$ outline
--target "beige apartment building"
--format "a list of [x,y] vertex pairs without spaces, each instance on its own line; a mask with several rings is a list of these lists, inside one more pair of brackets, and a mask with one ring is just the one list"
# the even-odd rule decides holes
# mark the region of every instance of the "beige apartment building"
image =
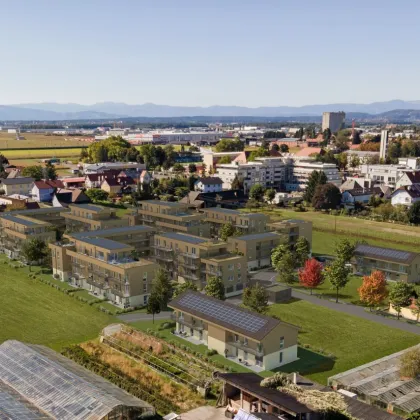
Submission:
[[116,216],[116,209],[92,204],[83,204],[75,205],[71,204],[69,207],[70,211],[64,213],[66,228],[68,232],[75,232],[107,229],[125,226],[129,226],[129,222],[128,218],[121,218]]
[[0,237],[0,245],[2,252],[6,254],[9,258],[18,258],[20,254],[23,243],[35,238],[40,239],[47,243],[52,242],[56,240],[56,233],[53,225],[47,222],[37,220],[27,216],[23,216],[13,213],[3,213],[0,217],[0,224],[1,228]]
[[310,249],[312,249],[312,222],[296,219],[290,219],[271,223],[270,222],[267,226],[269,230],[279,233],[280,235],[284,235],[288,238],[288,242],[290,246],[294,246],[296,243],[298,238],[302,236],[306,238],[310,245]]
[[274,369],[297,360],[297,342],[299,328],[294,325],[244,309],[236,305],[215,299],[199,292],[187,291],[170,302],[169,307],[174,308],[173,318],[176,322],[176,334],[184,338],[195,341],[199,344],[203,344],[229,359],[260,371]]
[[69,209],[60,207],[42,207],[35,209],[30,209],[14,211],[13,214],[18,214],[23,216],[27,216],[34,219],[50,223],[58,228],[65,228],[65,221],[64,214],[70,211]]
[[224,282],[226,296],[232,296],[241,294],[247,283],[247,268],[246,259],[244,256],[233,254],[228,251],[228,244],[225,242],[179,233],[166,233],[155,235],[154,252],[154,260],[170,274],[172,279],[181,283],[189,281],[195,284],[199,290],[204,288],[209,277],[220,277]]
[[257,213],[245,213],[235,210],[214,207],[212,208],[204,208],[202,211],[205,216],[205,221],[211,224],[211,234],[214,236],[218,236],[221,227],[226,224],[231,223],[244,235],[254,233],[266,232],[266,226],[270,219],[268,215]]
[[53,272],[54,276],[64,281],[69,281],[73,286],[83,288],[99,298],[106,299],[120,307],[125,308],[145,305],[150,294],[152,281],[159,266],[152,261],[140,258],[138,261],[133,259],[132,254],[134,247],[130,245],[103,237],[90,235],[73,237],[69,236],[69,241],[65,243],[59,243],[51,244]]
[[357,274],[366,275],[370,275],[372,271],[380,270],[384,273],[387,280],[411,283],[420,283],[420,254],[411,252],[373,246],[362,244],[358,244],[354,252],[354,256],[351,262],[353,267],[353,272]]
[[274,248],[279,245],[287,242],[287,237],[273,232],[265,232],[261,233],[255,233],[255,234],[233,237],[228,238],[228,250],[234,253],[245,256],[247,263],[247,268],[250,270],[271,266],[271,253]]
[[178,232],[205,237],[210,237],[210,225],[205,222],[205,216],[201,213],[189,211],[187,204],[176,202],[168,202],[155,200],[139,201],[139,207],[133,215],[129,217],[130,225],[143,224],[154,228],[159,232]]

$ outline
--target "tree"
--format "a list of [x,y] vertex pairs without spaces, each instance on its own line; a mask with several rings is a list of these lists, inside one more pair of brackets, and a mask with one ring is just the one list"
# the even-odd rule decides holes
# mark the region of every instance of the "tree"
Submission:
[[26,177],[30,177],[36,179],[34,180],[39,181],[43,178],[44,174],[42,166],[38,165],[31,165],[33,166],[28,166],[23,169],[22,171],[22,175]]
[[408,420],[420,420],[420,413],[412,413],[405,419]]
[[299,266],[303,266],[308,258],[309,258],[310,250],[310,244],[308,240],[304,237],[300,236],[297,241],[295,247],[295,249],[296,259]]
[[336,259],[326,268],[325,273],[325,277],[330,283],[333,289],[336,290],[336,302],[338,303],[339,290],[345,287],[349,280],[350,268],[346,267],[345,262],[340,259]]
[[21,254],[26,261],[29,266],[29,270],[31,271],[31,266],[32,262],[37,262],[44,258],[46,254],[47,250],[47,246],[45,242],[38,238],[33,238],[28,241],[24,242],[21,249]]
[[242,181],[239,179],[237,174],[235,174],[235,176],[231,184],[231,188],[232,190],[236,190],[243,189],[243,181]]
[[305,287],[310,289],[310,292],[312,296],[313,289],[322,283],[323,279],[323,271],[322,273],[323,268],[322,264],[313,258],[306,261],[303,269],[299,270],[298,275],[300,284]]
[[411,303],[411,299],[413,292],[412,286],[407,283],[401,282],[395,282],[392,286],[389,292],[389,300],[391,304],[397,313],[397,319],[399,319],[402,308],[407,306]]
[[270,188],[266,190],[264,194],[265,200],[271,204],[275,198],[276,192],[274,189]]
[[180,295],[184,292],[188,290],[197,291],[197,288],[195,284],[191,282],[187,281],[187,282],[176,284],[178,285],[174,288],[173,297],[174,298],[175,298]]
[[384,273],[380,271],[374,271],[368,276],[364,276],[362,285],[358,289],[360,300],[364,303],[371,309],[372,307],[380,305],[388,295],[388,292],[386,287],[387,285]]
[[243,142],[239,139],[222,139],[216,144],[215,148],[216,152],[224,152],[239,151],[243,151],[244,147],[244,142]]
[[350,262],[353,256],[355,248],[355,244],[354,242],[350,242],[348,239],[344,238],[344,239],[340,240],[335,243],[334,250],[334,254],[336,258],[344,262],[345,264]]
[[395,160],[402,156],[402,150],[401,141],[395,141],[391,143],[388,150],[388,156],[393,160]]
[[280,146],[276,143],[274,143],[271,148],[271,150],[276,151],[274,152],[279,152],[280,150]]
[[180,163],[175,163],[172,168],[173,170],[173,172],[179,173],[183,173],[185,171],[185,167]]
[[223,241],[227,241],[227,239],[235,234],[235,228],[233,224],[233,223],[230,222],[223,225],[220,230],[220,237]]
[[195,173],[197,172],[197,168],[196,164],[192,163],[191,162],[188,166],[189,173],[192,174],[190,173]]
[[420,300],[417,296],[416,298],[413,298],[411,302],[411,311],[414,316],[416,316],[416,322],[419,322],[420,314]]
[[294,283],[295,279],[295,259],[293,254],[289,250],[284,253],[282,257],[277,261],[275,268],[279,275],[279,280],[283,283],[290,284]]
[[154,322],[154,318],[155,314],[159,314],[161,311],[161,305],[160,298],[156,291],[152,290],[152,291],[147,302],[147,308],[146,306],[147,312],[148,314],[152,314],[153,324]]
[[220,164],[230,164],[231,162],[231,157],[227,155],[228,156],[222,156],[218,162]]
[[109,197],[109,193],[101,189],[97,188],[92,188],[87,190],[86,189],[85,193],[92,202],[107,201]]
[[130,157],[137,156],[139,152],[129,142],[125,140],[120,136],[112,136],[102,141],[91,143],[89,146],[87,151],[88,153],[89,161],[95,163],[102,162],[125,161],[127,157],[127,150],[133,149]]
[[272,248],[271,257],[271,262],[273,267],[276,267],[278,263],[286,253],[290,251],[289,246],[285,244],[281,244],[273,249]]
[[175,190],[175,195],[180,198],[182,198],[189,194],[190,190],[188,187],[187,187],[181,186],[183,187],[177,187]]
[[309,177],[308,181],[303,197],[304,200],[310,203],[311,202],[317,186],[321,184],[326,184],[327,180],[327,178],[324,172],[323,171],[317,172],[319,171],[313,171]]
[[264,287],[262,287],[258,282],[254,286],[245,288],[243,295],[243,304],[250,309],[256,312],[261,313],[266,313],[268,310],[268,296]]
[[324,141],[328,142],[331,138],[332,134],[330,129],[328,128],[326,128],[323,132],[323,137]]
[[399,364],[400,362],[399,369],[400,377],[404,378],[416,378],[420,373],[420,350],[416,348],[403,353],[404,354],[400,357]]
[[50,180],[55,180],[57,179],[57,175],[55,167],[49,163],[47,163],[44,169],[44,174],[45,174],[44,178]]
[[347,153],[341,153],[336,156],[336,158],[337,164],[340,170],[345,171],[348,163]]
[[157,295],[159,302],[160,310],[165,310],[171,296],[171,286],[168,274],[164,269],[160,268],[156,271],[152,284],[152,294],[153,292]]
[[222,279],[219,277],[210,277],[207,281],[207,283],[204,290],[206,295],[209,296],[213,297],[220,300],[225,300],[225,288]]
[[350,167],[354,169],[359,166],[361,162],[360,163],[360,158],[356,155],[352,155],[351,158],[350,163]]
[[408,212],[408,216],[410,223],[415,224],[420,224],[420,201],[416,201],[418,202],[413,203],[411,207],[409,208]]
[[253,200],[261,201],[263,198],[265,190],[263,186],[260,184],[254,184],[251,188],[249,194],[250,199],[255,199]]
[[355,145],[361,144],[362,140],[361,141],[360,131],[356,130],[355,129],[354,135],[352,139],[352,144]]
[[281,144],[280,147],[280,152],[283,153],[289,153],[289,146],[286,144]]
[[341,202],[341,193],[339,189],[333,184],[329,183],[317,186],[314,193],[311,204],[317,210],[325,210],[336,209],[340,206]]

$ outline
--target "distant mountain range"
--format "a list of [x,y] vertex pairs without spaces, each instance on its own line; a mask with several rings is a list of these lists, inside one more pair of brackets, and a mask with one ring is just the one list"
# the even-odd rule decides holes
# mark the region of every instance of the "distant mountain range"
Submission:
[[394,100],[385,102],[377,102],[369,104],[352,104],[348,103],[317,105],[307,105],[299,107],[291,107],[285,106],[252,108],[237,106],[184,107],[178,106],[159,105],[148,103],[138,105],[110,102],[97,103],[92,105],[82,105],[74,103],[63,104],[57,103],[31,103],[11,105],[0,105],[0,121],[26,121],[35,120],[42,121],[115,119],[134,118],[171,118],[194,117],[255,117],[279,119],[287,118],[300,120],[319,118],[326,111],[345,111],[349,116],[373,120],[398,118],[411,120],[419,118],[420,101],[410,101]]

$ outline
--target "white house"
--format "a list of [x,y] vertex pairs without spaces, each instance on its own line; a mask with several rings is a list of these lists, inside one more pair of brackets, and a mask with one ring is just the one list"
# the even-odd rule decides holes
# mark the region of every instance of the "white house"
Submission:
[[44,181],[35,181],[31,190],[30,194],[34,201],[41,202],[51,202],[53,198],[55,191],[59,188],[63,188],[64,186],[62,182],[58,180],[48,180]]
[[223,183],[223,181],[218,177],[204,177],[206,178],[201,178],[195,182],[194,187],[195,187],[195,191],[198,191],[206,193],[214,192],[218,192],[222,191]]
[[143,170],[140,175],[139,179],[139,183],[142,190],[143,190],[144,186],[145,185],[149,185],[151,182],[152,178],[150,174],[147,170]]
[[418,171],[409,171],[411,172],[406,172],[401,175],[398,179],[396,184],[396,188],[399,189],[400,187],[416,185],[420,185],[420,172]]
[[420,201],[420,185],[414,184],[415,185],[403,186],[394,191],[394,192],[391,196],[391,201],[392,205],[404,205],[409,207],[416,202]]
[[356,202],[363,204],[368,204],[370,199],[373,195],[382,196],[384,195],[382,190],[378,187],[371,188],[356,188],[351,190],[347,190],[343,191],[342,196],[342,204],[349,206],[354,206]]
[[30,195],[33,185],[34,179],[29,177],[20,177],[16,178],[10,178],[2,179],[1,182],[0,188],[4,190],[5,194],[9,196],[13,194],[26,195]]

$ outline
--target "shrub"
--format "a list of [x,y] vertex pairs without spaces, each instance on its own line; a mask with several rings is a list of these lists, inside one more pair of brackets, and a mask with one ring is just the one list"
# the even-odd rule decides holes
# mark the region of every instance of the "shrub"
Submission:
[[283,387],[289,385],[291,382],[289,378],[288,378],[286,374],[278,372],[271,376],[263,379],[260,384],[263,387],[268,388],[275,389],[279,387]]
[[401,356],[400,361],[400,368],[399,372],[401,377],[415,378],[416,376],[420,374],[420,349],[414,349],[408,351]]
[[217,351],[213,349],[210,349],[206,351],[206,355],[208,356],[212,356],[217,354]]

